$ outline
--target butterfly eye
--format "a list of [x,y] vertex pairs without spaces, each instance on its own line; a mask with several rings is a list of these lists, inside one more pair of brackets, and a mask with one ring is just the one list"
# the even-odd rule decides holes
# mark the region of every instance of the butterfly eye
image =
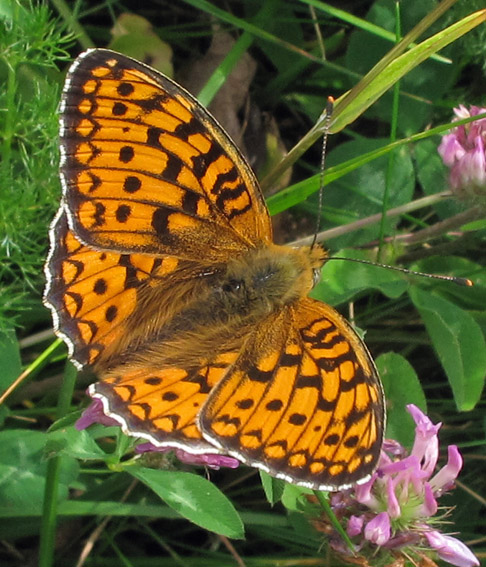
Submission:
[[243,284],[244,283],[240,280],[232,279],[222,285],[222,290],[226,293],[233,293],[238,292],[241,288]]

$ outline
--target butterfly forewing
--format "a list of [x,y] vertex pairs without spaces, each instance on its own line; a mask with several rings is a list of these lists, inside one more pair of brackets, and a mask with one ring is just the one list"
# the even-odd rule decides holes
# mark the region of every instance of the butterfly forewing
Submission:
[[208,262],[225,260],[226,256],[271,240],[271,227],[267,211],[255,178],[244,159],[217,123],[190,95],[174,82],[142,64],[120,54],[103,50],[93,50],[80,57],[69,72],[63,97],[61,124],[62,169],[70,224],[79,238],[87,245],[127,253],[167,254],[198,261],[203,254]]

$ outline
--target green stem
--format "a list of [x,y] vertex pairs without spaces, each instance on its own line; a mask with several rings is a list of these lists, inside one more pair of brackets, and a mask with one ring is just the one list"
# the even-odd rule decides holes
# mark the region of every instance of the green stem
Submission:
[[64,20],[67,26],[72,30],[75,35],[77,40],[81,45],[83,49],[86,49],[95,47],[93,42],[72,12],[68,4],[63,0],[52,0],[52,3],[56,8],[58,12]]
[[[215,70],[204,86],[198,94],[197,98],[204,106],[208,106],[224,83],[231,72],[254,41],[255,36],[250,30],[245,30],[222,61]],[[275,2],[272,0],[266,0],[262,5],[254,20],[258,27],[264,28],[274,15],[275,9]]]
[[329,503],[329,497],[327,492],[323,492],[314,490],[314,495],[318,500],[321,506],[324,510],[336,532],[339,534],[350,551],[354,554],[354,546],[352,542],[337,518],[334,513]]
[[[385,180],[385,187],[382,206],[382,214],[379,229],[379,243],[377,261],[381,263],[385,236],[385,231],[386,215],[389,204],[389,196],[393,175],[395,152],[391,151],[388,156]],[[393,144],[397,138],[398,116],[399,108],[400,86],[400,81],[396,81],[393,88],[392,118],[390,136],[390,143]],[[397,44],[400,40],[401,34],[400,6],[398,2],[395,3],[396,15],[396,38]]]
[[219,90],[225,82],[228,76],[241,58],[251,45],[253,41],[253,37],[249,32],[244,32],[237,41],[218,67],[215,70],[197,96],[198,100],[205,106],[209,105]]
[[[58,490],[60,471],[63,457],[57,456],[52,458],[48,461],[47,468],[42,518],[40,533],[39,567],[50,567],[53,565],[57,519],[58,503]],[[59,397],[56,415],[57,419],[63,417],[69,410],[77,374],[76,370],[72,364],[68,362],[65,369],[65,373],[63,383]]]
[[[383,213],[378,213],[368,217],[321,232],[317,235],[317,242],[326,242],[332,239],[355,231],[379,222]],[[426,207],[430,206],[442,201],[446,198],[452,195],[446,191],[421,198],[406,204],[390,209],[386,213],[386,218],[392,218],[397,216],[401,216],[407,213]],[[314,236],[310,236],[293,241],[291,244],[294,246],[306,246],[312,243]]]

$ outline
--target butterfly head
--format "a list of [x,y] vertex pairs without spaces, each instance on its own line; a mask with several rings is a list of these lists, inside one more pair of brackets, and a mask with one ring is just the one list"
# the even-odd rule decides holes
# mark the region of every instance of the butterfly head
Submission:
[[320,275],[320,269],[326,256],[325,251],[320,247],[295,248],[273,245],[258,249],[254,249],[228,263],[227,269],[220,283],[218,289],[227,309],[236,313],[252,315],[256,320],[262,318],[272,312],[305,297],[319,279]]

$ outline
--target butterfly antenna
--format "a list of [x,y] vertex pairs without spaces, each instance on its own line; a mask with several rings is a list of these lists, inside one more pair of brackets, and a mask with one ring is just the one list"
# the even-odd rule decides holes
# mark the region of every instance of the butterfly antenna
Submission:
[[318,207],[316,227],[311,247],[312,249],[316,243],[318,233],[319,233],[322,209],[324,185],[325,165],[327,142],[332,114],[334,106],[334,97],[329,96],[327,100],[326,109],[326,115],[324,123],[322,145],[321,157],[318,200]]
[[326,262],[332,260],[345,260],[379,267],[407,274],[445,281],[449,281],[461,286],[471,287],[475,284],[470,279],[461,277],[427,273],[411,270],[404,268],[370,261],[362,259],[349,258],[333,256],[326,259]]

